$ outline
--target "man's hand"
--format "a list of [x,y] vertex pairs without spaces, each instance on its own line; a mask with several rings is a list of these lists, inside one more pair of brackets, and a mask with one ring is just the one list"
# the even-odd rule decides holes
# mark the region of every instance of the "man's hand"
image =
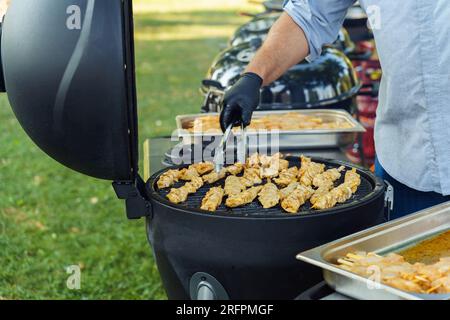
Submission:
[[250,124],[253,111],[258,107],[260,100],[260,91],[263,81],[261,77],[254,73],[244,73],[241,77],[226,93],[224,98],[223,107],[220,117],[220,122],[222,130],[225,131],[227,127],[231,124],[235,126],[242,124],[247,127]]

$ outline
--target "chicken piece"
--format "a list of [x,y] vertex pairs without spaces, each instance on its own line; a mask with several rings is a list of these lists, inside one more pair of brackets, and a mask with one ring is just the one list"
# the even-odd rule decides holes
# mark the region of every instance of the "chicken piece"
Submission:
[[228,176],[225,181],[224,191],[226,196],[234,196],[240,193],[244,190],[245,190],[245,186],[241,183],[241,178],[234,176]]
[[261,178],[273,178],[278,176],[280,172],[288,168],[290,163],[286,160],[280,158],[282,157],[281,153],[278,153],[270,157],[265,156],[265,158],[261,157],[260,160],[261,164],[260,173]]
[[195,177],[199,177],[199,173],[197,171],[193,166],[189,166],[188,168],[181,169],[180,171],[180,175],[179,179],[185,181],[190,181]]
[[190,182],[186,183],[184,187],[188,189],[189,194],[193,194],[194,193],[204,185],[203,179],[200,177],[194,177]]
[[172,186],[177,182],[179,181],[180,174],[180,170],[168,170],[161,175],[157,182],[158,189],[162,189],[167,188]]
[[280,200],[284,200],[286,198],[295,191],[300,184],[300,183],[296,181],[291,183],[288,186],[280,190]]
[[310,197],[314,194],[314,190],[310,187],[305,186],[303,185],[299,185],[288,197],[284,199],[281,203],[282,208],[289,213],[290,213],[294,214],[298,212],[300,207],[308,201]]
[[299,180],[302,185],[307,186],[311,186],[313,182],[313,180],[317,175],[322,174],[325,170],[325,165],[323,164],[316,163],[311,161],[311,159],[303,156],[301,156],[301,167],[299,171]]
[[274,182],[280,187],[285,187],[294,182],[297,181],[298,172],[298,168],[296,167],[290,167],[292,168],[285,169],[281,171],[278,178],[274,179]]
[[171,203],[178,204],[186,201],[188,197],[189,193],[187,188],[183,187],[179,188],[172,188],[167,196],[166,196]]
[[220,187],[214,187],[210,189],[202,200],[201,209],[206,211],[215,212],[220,205],[221,205],[224,195],[224,190]]
[[415,282],[410,280],[406,280],[398,277],[395,278],[387,279],[383,281],[384,283],[388,285],[407,292],[424,293],[425,293],[418,283]]
[[202,162],[200,163],[194,164],[189,167],[191,167],[195,169],[199,175],[203,175],[210,172],[214,170],[214,164],[210,162]]
[[345,170],[345,166],[340,166],[342,167],[330,169],[321,174],[318,175],[314,177],[313,182],[313,186],[319,188],[323,185],[329,186],[329,182],[335,183],[334,182],[341,178],[341,172]]
[[228,173],[235,176],[241,173],[244,169],[244,165],[241,163],[236,163],[233,165],[229,166],[226,168]]
[[267,184],[265,184],[259,194],[258,198],[264,209],[266,209],[271,208],[275,206],[279,203],[280,199],[279,191],[276,185],[270,182],[270,179]]
[[259,169],[255,168],[246,168],[244,171],[243,177],[241,179],[241,183],[246,187],[251,187],[262,183],[262,180],[260,176]]
[[260,157],[258,153],[254,153],[256,154],[252,154],[247,160],[246,165],[247,168],[259,168],[260,166]]
[[361,178],[359,174],[357,172],[355,168],[354,167],[351,171],[347,171],[345,175],[345,182],[343,183],[347,184],[347,186],[351,188],[353,194],[354,193],[358,190],[357,189],[361,183]]
[[172,188],[167,196],[170,202],[175,203],[173,204],[178,204],[186,201],[189,194],[191,194],[196,193],[198,189],[202,187],[204,183],[201,177],[195,177],[191,180],[193,181],[188,182],[183,186],[179,188]]
[[277,153],[271,156],[269,156],[262,154],[255,153],[248,158],[246,164],[246,168],[267,168],[276,169],[281,172],[283,169],[287,169],[289,165],[289,161],[282,159],[283,155],[281,153]]
[[262,188],[262,186],[256,186],[258,187],[253,187],[244,191],[237,195],[230,197],[227,198],[226,202],[226,206],[232,208],[238,207],[241,206],[252,203],[258,195]]
[[226,168],[222,168],[224,169],[221,169],[219,173],[218,173],[214,171],[210,173],[203,176],[202,177],[202,178],[205,183],[212,184],[226,177],[228,171]]
[[314,205],[317,202],[328,193],[332,190],[334,186],[333,182],[329,181],[325,182],[322,183],[320,187],[316,190],[310,199],[310,203]]

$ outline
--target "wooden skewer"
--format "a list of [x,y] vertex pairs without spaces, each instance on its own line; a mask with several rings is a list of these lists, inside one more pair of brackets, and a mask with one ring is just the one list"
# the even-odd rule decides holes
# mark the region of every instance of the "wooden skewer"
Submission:
[[349,254],[348,252],[347,257],[355,260],[360,260],[364,258],[362,256],[350,253]]
[[354,266],[354,263],[351,262],[347,260],[342,259],[338,259],[337,261],[338,263],[352,267]]
[[436,286],[432,288],[431,288],[425,292],[428,294],[433,293],[431,292],[435,291],[442,286],[442,283],[441,283]]

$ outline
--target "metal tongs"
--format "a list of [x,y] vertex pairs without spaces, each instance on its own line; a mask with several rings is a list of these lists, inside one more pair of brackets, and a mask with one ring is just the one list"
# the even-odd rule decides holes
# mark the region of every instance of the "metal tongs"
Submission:
[[[229,125],[226,130],[219,145],[215,150],[214,161],[215,166],[215,170],[218,174],[222,170],[225,164],[226,145],[231,134],[233,125]],[[246,159],[247,147],[247,133],[246,129],[242,123],[241,125],[241,132],[240,139],[237,145],[237,160],[241,163],[245,163]]]

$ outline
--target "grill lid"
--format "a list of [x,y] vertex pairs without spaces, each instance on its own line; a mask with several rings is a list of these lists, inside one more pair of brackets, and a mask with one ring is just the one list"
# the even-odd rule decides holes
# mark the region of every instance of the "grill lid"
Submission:
[[4,21],[2,39],[2,58],[6,88],[12,109],[23,128],[33,141],[47,154],[62,164],[81,173],[102,179],[124,181],[135,181],[137,170],[137,126],[133,38],[132,7],[131,0],[98,1],[94,0],[23,0],[12,2]]

